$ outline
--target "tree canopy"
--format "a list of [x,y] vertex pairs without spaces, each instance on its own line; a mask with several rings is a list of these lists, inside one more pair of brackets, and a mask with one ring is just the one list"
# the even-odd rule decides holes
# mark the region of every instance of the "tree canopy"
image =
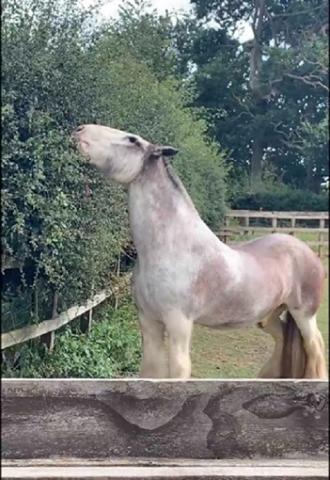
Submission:
[[[179,47],[181,54],[181,71],[196,82],[197,88],[196,106],[205,108],[210,132],[229,153],[234,175],[242,171],[249,172],[251,183],[257,185],[268,171],[272,172],[284,183],[318,193],[328,176],[328,137],[327,133],[328,81],[328,2],[324,0],[270,0],[239,1],[191,0],[195,8],[194,21],[190,16],[178,26]],[[253,36],[250,40],[242,44],[233,35],[242,23],[250,26]]]

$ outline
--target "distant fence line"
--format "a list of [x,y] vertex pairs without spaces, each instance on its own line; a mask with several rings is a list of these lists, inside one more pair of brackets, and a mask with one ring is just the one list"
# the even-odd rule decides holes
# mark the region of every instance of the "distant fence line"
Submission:
[[[313,233],[317,235],[317,240],[305,240],[306,243],[312,247],[316,247],[318,255],[321,257],[328,245],[328,226],[326,225],[329,221],[329,212],[275,211],[229,210],[225,217],[225,225],[218,233],[219,238],[226,243],[235,243],[237,236],[242,236],[248,234],[285,233],[293,235],[293,236],[306,233]],[[259,221],[265,221],[272,224],[269,226],[252,224],[251,219]],[[305,220],[305,224],[312,222],[318,225],[314,227],[306,226],[299,226],[297,223]],[[233,219],[239,220],[243,224],[237,225],[230,225]],[[287,220],[291,225],[280,225]]]

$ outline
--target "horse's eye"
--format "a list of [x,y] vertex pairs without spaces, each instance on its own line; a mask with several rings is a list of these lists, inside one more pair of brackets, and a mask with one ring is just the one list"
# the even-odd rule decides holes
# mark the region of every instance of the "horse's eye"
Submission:
[[130,143],[135,143],[137,142],[137,138],[133,136],[128,136],[128,139]]

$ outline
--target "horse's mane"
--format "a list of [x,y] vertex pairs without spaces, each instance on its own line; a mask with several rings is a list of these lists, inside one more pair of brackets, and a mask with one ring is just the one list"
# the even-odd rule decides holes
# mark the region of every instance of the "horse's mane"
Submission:
[[183,196],[188,203],[192,206],[195,211],[197,211],[190,196],[187,191],[178,175],[176,173],[172,166],[169,158],[163,156],[155,158],[152,154],[154,154],[151,147],[147,152],[145,159],[144,165],[143,169],[145,170],[149,168],[156,161],[161,162],[164,167],[165,172],[168,178],[175,190]]
[[179,177],[176,173],[171,164],[169,160],[165,158],[163,158],[163,162],[165,167],[165,170],[167,174],[169,179],[176,190],[178,190],[189,203],[196,211],[196,207],[195,207],[191,198]]
[[169,160],[165,159],[163,160],[165,168],[169,178],[171,181],[174,187],[179,190],[183,193],[187,193],[181,181],[171,165]]

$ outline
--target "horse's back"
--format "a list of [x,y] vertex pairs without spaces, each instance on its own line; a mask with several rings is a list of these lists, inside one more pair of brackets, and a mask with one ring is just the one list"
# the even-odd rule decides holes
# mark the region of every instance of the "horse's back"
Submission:
[[298,308],[305,303],[311,311],[317,310],[321,300],[322,288],[325,277],[325,270],[320,259],[306,243],[290,235],[285,234],[275,233],[247,242],[242,243],[233,247],[236,251],[240,252],[244,255],[252,256],[263,268],[269,270],[270,275],[276,275],[285,279],[290,283],[288,302]]

